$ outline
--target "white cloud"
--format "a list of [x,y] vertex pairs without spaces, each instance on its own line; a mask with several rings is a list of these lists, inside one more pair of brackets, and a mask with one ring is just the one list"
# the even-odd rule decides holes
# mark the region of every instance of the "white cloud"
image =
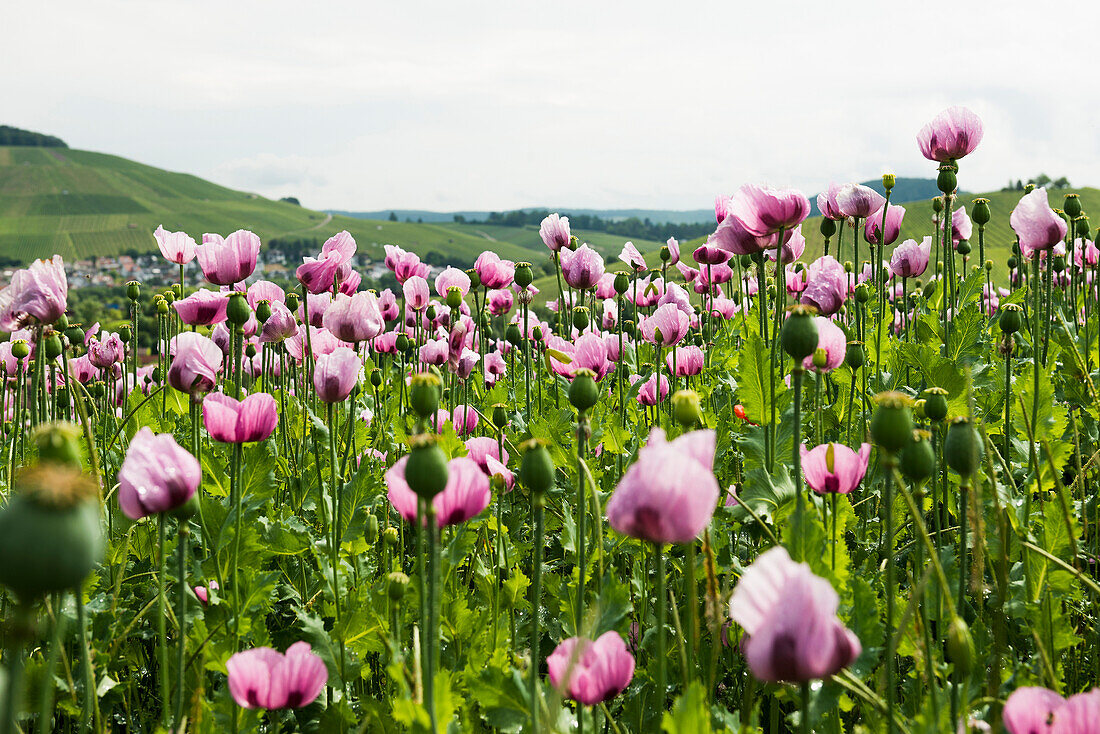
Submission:
[[[986,120],[986,141],[963,165],[959,180],[974,191],[1041,171],[1094,185],[1100,150],[1093,121],[1100,112],[1100,89],[1089,47],[1077,34],[1100,21],[1100,6],[1090,4],[1064,11],[1017,0],[935,6],[859,0],[828,3],[601,3],[429,2],[388,3],[276,1],[147,3],[113,0],[91,4],[65,0],[48,4],[23,3],[8,10],[0,63],[22,71],[0,78],[7,123],[59,134],[75,146],[107,151],[274,196],[299,195],[307,206],[369,209],[390,207],[505,208],[528,205],[706,207],[716,193],[751,179],[817,189],[830,180],[870,178],[887,168],[901,175],[933,175],[913,143],[917,128],[951,103],[971,106]],[[49,28],[49,53],[43,53],[43,28]]]

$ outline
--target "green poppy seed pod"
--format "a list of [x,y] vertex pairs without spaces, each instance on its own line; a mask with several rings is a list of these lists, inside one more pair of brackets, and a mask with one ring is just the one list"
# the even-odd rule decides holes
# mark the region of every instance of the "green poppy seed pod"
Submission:
[[45,335],[43,345],[47,361],[51,362],[61,355],[63,349],[61,339],[57,332],[51,330]]
[[933,475],[936,469],[936,456],[931,440],[931,435],[928,431],[914,430],[913,435],[913,440],[904,446],[899,454],[899,467],[903,475],[912,481],[919,482]]
[[664,262],[668,262],[671,258],[671,253],[667,245],[661,247],[660,253],[660,259]]
[[371,372],[369,377],[371,385],[376,388],[381,387],[383,380],[383,376],[381,370],[374,368]]
[[402,333],[398,335],[395,344],[398,351],[402,353],[407,352],[411,345],[411,342],[407,334]]
[[52,592],[68,590],[79,585],[103,554],[103,539],[95,483],[75,467],[51,460],[21,470],[15,480],[14,492],[9,501],[0,511],[0,583],[9,587],[23,601],[30,602]]
[[589,310],[585,307],[579,306],[572,309],[572,322],[574,327],[581,331],[589,327]]
[[891,191],[894,187],[896,183],[896,175],[891,173],[887,173],[882,175],[882,182],[883,186],[886,191]]
[[973,668],[976,655],[974,644],[968,625],[959,617],[955,617],[949,625],[947,640],[947,655],[948,659],[962,675],[969,675]]
[[991,272],[993,268],[994,264],[991,259],[987,259],[983,264],[984,268],[987,272]]
[[576,250],[580,243],[578,237],[575,235],[570,235],[570,238],[568,246],[570,250]]
[[425,311],[426,318],[430,321],[435,321],[437,317],[437,311],[434,305],[429,305]]
[[514,282],[521,288],[527,288],[533,281],[533,272],[531,263],[527,262],[518,262],[515,267]]
[[624,334],[633,338],[636,334],[635,325],[632,320],[627,320],[623,322],[622,327]]
[[950,423],[944,445],[944,456],[946,464],[963,478],[972,475],[978,468],[984,451],[980,436],[967,417],[958,417]]
[[105,385],[102,380],[98,380],[93,383],[91,393],[94,398],[98,399],[102,398],[105,393]]
[[255,313],[257,321],[261,324],[266,323],[272,314],[271,304],[269,300],[264,299],[258,301],[256,306]]
[[1016,269],[1018,265],[1018,258],[1014,255],[1008,258],[1006,262],[1007,267],[1011,269]]
[[491,419],[493,424],[497,429],[501,429],[507,426],[509,422],[509,413],[506,405],[502,403],[497,403],[492,406]]
[[126,283],[126,293],[129,300],[136,302],[140,297],[140,283],[134,279]]
[[938,215],[943,212],[944,208],[944,201],[942,196],[937,196],[932,199],[932,206],[934,213]]
[[970,254],[972,248],[969,241],[964,239],[959,241],[956,247],[956,251],[961,255],[965,256]]
[[1083,210],[1078,194],[1074,193],[1069,193],[1064,195],[1064,204],[1063,209],[1071,218],[1075,218],[1081,215]]
[[702,424],[703,418],[699,394],[693,390],[682,389],[673,394],[671,399],[673,415],[677,422],[685,429],[691,429]]
[[846,273],[851,273],[855,270],[852,261],[845,261],[843,265],[844,269]]
[[1080,238],[1087,239],[1090,234],[1090,222],[1088,216],[1081,215],[1074,218],[1074,228],[1075,236]]
[[492,334],[493,332],[492,322],[490,314],[486,313],[482,315],[481,323],[481,327],[486,333]]
[[1066,268],[1066,261],[1064,256],[1057,256],[1053,258],[1052,268],[1055,273],[1059,273],[1063,272]]
[[132,338],[132,330],[130,324],[124,324],[119,328],[118,335],[123,344],[128,344]]
[[742,268],[746,269],[750,267],[753,261],[752,255],[748,254],[744,254],[740,256],[739,261]]
[[285,304],[290,312],[296,312],[300,304],[300,298],[299,294],[293,291],[288,291],[285,296]]
[[875,396],[876,405],[870,424],[870,433],[874,442],[889,453],[896,453],[912,440],[913,424],[911,410],[912,400],[905,394],[893,391],[886,391]]
[[1025,194],[1030,193],[1035,190],[1036,187],[1034,183],[1026,183],[1024,189]]
[[430,500],[445,489],[449,476],[447,457],[431,434],[421,434],[410,440],[411,446],[405,470],[405,480],[409,487],[421,498]]
[[543,338],[543,331],[541,326],[536,325],[532,330],[532,334],[533,340],[537,342],[541,342]]
[[861,368],[866,363],[866,354],[862,343],[858,341],[848,341],[845,356],[845,362],[848,367],[854,370]]
[[505,337],[508,342],[514,346],[519,346],[522,342],[522,334],[518,324],[512,323],[507,326],[505,333]]
[[828,363],[828,352],[823,348],[819,347],[814,350],[812,362],[815,368],[824,370]]
[[24,339],[16,339],[11,342],[11,350],[13,357],[19,360],[26,359],[30,353],[30,349],[28,341]]
[[257,352],[255,345],[249,342],[245,349],[245,354],[249,359],[254,358]]
[[177,300],[179,300],[175,289],[170,289],[164,292],[163,296],[166,301],[171,305]]
[[704,343],[703,336],[700,332],[695,332],[693,336],[693,342],[695,346],[702,347]]
[[53,327],[59,332],[64,332],[69,326],[69,320],[66,314],[62,313],[55,321]]
[[369,513],[366,517],[364,527],[364,540],[368,545],[372,545],[378,540],[380,532],[379,521],[377,516]]
[[520,446],[523,452],[519,470],[519,478],[522,484],[534,495],[540,495],[548,491],[553,484],[555,471],[552,457],[544,442],[536,439],[532,439],[525,442]]
[[830,238],[836,234],[836,223],[831,219],[827,217],[822,217],[819,227],[819,231],[825,238]]
[[59,421],[41,425],[34,433],[34,441],[38,449],[39,458],[40,462],[52,462],[80,469],[82,465],[82,455],[79,441],[82,431],[75,425],[68,422]]
[[1000,312],[999,324],[1002,332],[1006,334],[1011,334],[1019,331],[1022,326],[1023,317],[1022,314],[1023,310],[1021,306],[1017,304],[1007,304],[1001,307]]
[[802,305],[796,305],[789,309],[789,313],[780,330],[780,337],[782,348],[796,363],[796,367],[800,367],[803,359],[813,354],[818,345],[819,336],[813,308]]
[[441,380],[434,374],[430,372],[423,372],[415,375],[411,378],[409,389],[410,402],[417,415],[422,418],[428,418],[438,411],[441,388]]
[[162,380],[161,370],[159,366],[155,366],[151,374],[153,382],[160,384]]
[[872,293],[866,283],[861,283],[856,287],[854,295],[858,303],[867,303],[871,298]]
[[229,297],[229,301],[226,311],[227,320],[236,326],[243,326],[249,319],[251,312],[244,293],[238,292],[234,292]]
[[571,405],[580,412],[584,412],[590,409],[598,402],[599,392],[594,372],[585,368],[580,368],[575,371],[574,377],[570,385],[568,394]]
[[465,271],[470,278],[471,282],[471,289],[478,289],[481,285],[481,279],[476,269],[471,268]]
[[932,422],[940,422],[946,417],[948,410],[947,395],[947,391],[939,387],[930,387],[923,391],[922,395],[925,402],[924,409],[925,416]]
[[156,309],[159,316],[166,316],[170,313],[170,308],[168,302],[163,298],[161,298],[156,301]]
[[976,225],[983,226],[989,223],[991,216],[988,199],[979,197],[973,200],[971,214],[971,218]]
[[383,533],[383,542],[390,547],[396,547],[400,541],[399,531],[394,527],[387,527]]
[[170,292],[175,299],[181,299],[183,294],[182,287],[181,283],[174,283],[170,288]]
[[[395,571],[387,574],[387,592],[391,601],[398,602],[403,598],[410,583],[410,578],[404,573],[399,571]],[[396,529],[394,533],[396,536]]]
[[620,271],[615,274],[613,283],[615,292],[619,295],[623,295],[629,289],[630,281],[629,276],[625,271]]

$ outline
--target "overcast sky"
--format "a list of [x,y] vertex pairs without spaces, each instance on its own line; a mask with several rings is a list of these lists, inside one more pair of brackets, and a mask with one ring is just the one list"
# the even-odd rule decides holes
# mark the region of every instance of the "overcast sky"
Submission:
[[949,104],[969,105],[985,120],[985,141],[961,166],[960,186],[976,192],[1043,172],[1081,184],[1100,184],[1100,65],[1091,40],[1100,22],[1100,3],[1002,2],[696,2],[671,0],[620,2],[475,2],[392,0],[385,2],[53,0],[7,4],[0,33],[0,122],[58,135],[74,147],[108,152],[272,197],[296,195],[310,208],[506,209],[527,206],[702,208],[747,180],[792,185],[812,193],[831,180],[864,180],[892,170],[899,175],[934,176],[934,167],[920,156],[913,138],[921,125]]

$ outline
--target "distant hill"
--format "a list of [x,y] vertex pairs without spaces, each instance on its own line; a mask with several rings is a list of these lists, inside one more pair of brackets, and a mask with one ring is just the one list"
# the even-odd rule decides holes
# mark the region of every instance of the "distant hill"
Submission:
[[59,138],[0,124],[0,146],[45,147],[68,148],[67,144]]

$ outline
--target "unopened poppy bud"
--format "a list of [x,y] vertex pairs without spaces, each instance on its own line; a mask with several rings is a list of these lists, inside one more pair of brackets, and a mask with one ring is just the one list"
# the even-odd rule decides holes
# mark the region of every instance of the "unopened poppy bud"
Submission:
[[847,345],[845,356],[845,362],[848,367],[854,370],[861,368],[865,364],[866,356],[862,343],[855,341],[849,341]]
[[387,546],[396,547],[400,541],[400,537],[397,528],[393,527],[387,527],[383,533],[383,541]]
[[519,475],[520,480],[533,495],[540,495],[550,489],[553,484],[555,470],[552,458],[545,443],[536,439],[525,441],[521,446],[523,453],[520,464]]
[[970,254],[972,248],[969,241],[964,239],[959,241],[956,247],[956,251],[961,255],[965,256]]
[[955,667],[958,672],[964,676],[969,675],[973,668],[975,653],[974,643],[968,625],[960,618],[956,616],[949,625],[947,639],[947,658]]
[[38,449],[39,460],[43,462],[53,462],[77,468],[81,468],[80,430],[75,424],[60,421],[41,425],[34,433],[34,441]]
[[957,417],[949,426],[944,444],[944,459],[948,466],[962,477],[970,476],[977,470],[983,453],[983,448],[980,436],[967,417]]
[[753,261],[753,256],[749,254],[745,254],[740,256],[739,260],[742,268],[746,269],[750,267]]
[[62,345],[60,337],[57,332],[50,330],[46,335],[44,339],[43,345],[47,361],[51,362],[61,355],[62,351]]
[[373,514],[368,514],[365,519],[364,528],[364,541],[369,545],[373,545],[378,539],[380,530],[378,517]]
[[926,300],[931,298],[936,291],[936,281],[932,280],[927,283],[924,287],[922,291],[923,296]]
[[589,310],[585,307],[579,306],[573,308],[572,315],[572,322],[574,327],[581,331],[585,330],[589,325]]
[[971,217],[974,223],[983,226],[989,222],[991,218],[989,206],[989,200],[985,198],[977,198],[973,200],[971,213]]
[[152,379],[154,383],[161,384],[162,376],[160,366],[159,366],[155,366],[151,373]]
[[703,418],[699,394],[693,390],[682,389],[674,393],[671,399],[672,403],[673,415],[677,422],[687,430],[703,424]]
[[1081,215],[1083,210],[1080,200],[1079,195],[1075,193],[1069,193],[1064,195],[1064,199],[1065,199],[1063,208],[1066,214],[1073,218],[1075,218]]
[[999,324],[1002,332],[1009,334],[1017,332],[1022,326],[1022,307],[1017,304],[1005,304],[1000,310]]
[[228,321],[236,326],[243,326],[249,319],[251,312],[244,294],[239,292],[235,292],[230,295],[228,304],[226,310],[226,316]]
[[1057,256],[1053,258],[1052,268],[1055,273],[1059,273],[1063,272],[1066,268],[1066,259],[1062,256]]
[[815,311],[810,307],[802,305],[797,305],[789,309],[789,315],[781,327],[780,334],[781,345],[786,353],[795,360],[796,366],[800,366],[805,357],[810,356],[817,347],[819,338],[818,329],[814,316]]
[[447,464],[447,457],[431,434],[422,434],[411,439],[411,447],[405,470],[405,479],[410,488],[421,498],[430,500],[445,489],[449,476]]
[[435,414],[439,406],[441,383],[440,379],[430,372],[423,372],[412,376],[409,388],[410,402],[416,414],[422,418],[427,418]]
[[570,385],[568,394],[571,405],[580,412],[586,411],[594,406],[598,402],[599,392],[595,378],[595,373],[585,368],[581,368],[575,371],[573,380]]
[[939,387],[928,387],[922,394],[925,402],[924,409],[925,416],[932,422],[938,422],[944,420],[948,412],[947,391]]
[[822,217],[819,227],[819,231],[824,237],[829,238],[835,235],[836,231],[836,223],[831,219],[827,217]]
[[630,281],[627,273],[622,271],[615,274],[613,283],[615,291],[618,295],[622,295],[628,290]]
[[470,277],[471,283],[471,289],[478,289],[481,285],[481,279],[476,269],[469,269],[464,272]]
[[258,301],[256,306],[255,313],[257,321],[262,324],[266,323],[272,314],[271,304],[269,300],[264,299]]
[[870,424],[871,438],[888,453],[896,453],[911,440],[913,427],[911,411],[912,400],[902,392],[888,391],[875,396],[876,405]]
[[391,601],[398,602],[403,598],[411,579],[404,573],[399,571],[395,571],[387,574],[387,592]]
[[425,311],[426,318],[430,321],[435,321],[437,317],[437,311],[434,305],[429,305]]
[[913,430],[913,440],[904,446],[899,454],[899,467],[902,473],[909,479],[915,482],[921,481],[933,475],[936,469],[936,456],[930,439],[932,434],[922,430]]
[[492,406],[491,420],[492,418],[493,425],[499,429],[506,427],[509,422],[509,416],[507,406],[502,403],[497,403]]
[[126,283],[126,293],[129,300],[136,302],[140,297],[140,283],[134,279]]
[[515,284],[522,288],[527,288],[533,281],[533,273],[531,264],[528,262],[518,262],[515,267],[514,280]]
[[992,260],[988,259],[987,259],[984,264],[984,268],[987,272],[992,271],[994,265]]
[[934,213],[938,214],[943,212],[944,208],[944,201],[942,196],[937,196],[932,199],[932,206]]

